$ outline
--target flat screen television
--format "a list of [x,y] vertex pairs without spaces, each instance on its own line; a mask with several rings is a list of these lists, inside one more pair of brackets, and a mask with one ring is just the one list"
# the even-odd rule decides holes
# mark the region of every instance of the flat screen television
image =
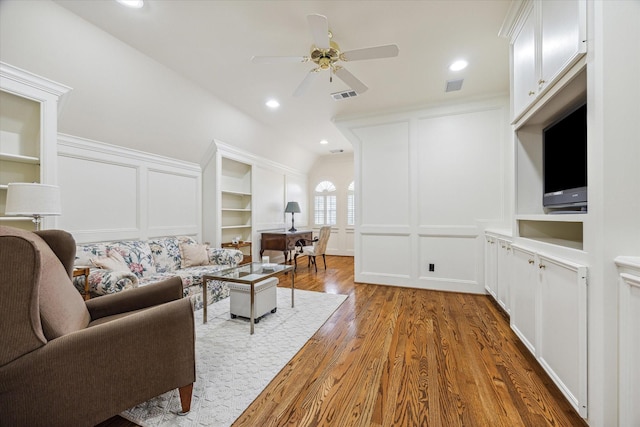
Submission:
[[548,213],[574,213],[587,211],[587,107],[586,103],[569,111],[559,119],[543,129],[543,205]]

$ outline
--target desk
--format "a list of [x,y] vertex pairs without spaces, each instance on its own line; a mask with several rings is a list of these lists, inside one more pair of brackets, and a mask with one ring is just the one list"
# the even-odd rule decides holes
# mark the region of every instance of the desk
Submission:
[[260,256],[262,256],[265,250],[270,250],[283,251],[285,258],[285,263],[289,261],[289,252],[295,249],[295,243],[300,239],[312,240],[312,231],[308,230],[299,231],[292,232],[287,231],[265,232],[261,233],[261,245]]

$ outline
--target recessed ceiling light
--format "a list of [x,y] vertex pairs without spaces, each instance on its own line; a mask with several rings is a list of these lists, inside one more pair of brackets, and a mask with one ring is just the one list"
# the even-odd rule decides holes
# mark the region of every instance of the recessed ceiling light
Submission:
[[273,99],[269,99],[265,104],[267,106],[272,109],[275,109],[279,107],[280,105],[280,104],[277,100]]
[[452,71],[459,71],[467,67],[468,66],[468,62],[464,60],[460,60],[456,61],[449,66],[449,69]]
[[328,140],[324,139],[320,141],[320,144],[324,145],[328,144]]
[[125,6],[132,8],[142,8],[144,4],[143,0],[115,0],[119,3]]

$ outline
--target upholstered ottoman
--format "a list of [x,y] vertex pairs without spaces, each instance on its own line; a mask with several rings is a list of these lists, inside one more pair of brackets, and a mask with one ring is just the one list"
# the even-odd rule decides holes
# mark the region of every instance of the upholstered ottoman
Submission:
[[[273,277],[254,284],[255,300],[254,323],[258,323],[261,317],[269,312],[275,313],[277,309],[277,285],[279,281],[277,278]],[[230,310],[231,318],[241,317],[250,318],[250,285],[237,283],[227,282],[230,293]]]

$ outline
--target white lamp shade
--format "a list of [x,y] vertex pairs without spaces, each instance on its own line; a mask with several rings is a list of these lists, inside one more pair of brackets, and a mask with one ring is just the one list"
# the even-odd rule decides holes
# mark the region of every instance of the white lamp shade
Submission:
[[9,183],[7,189],[7,194],[5,215],[28,216],[40,216],[61,215],[60,189],[59,186],[34,183]]

